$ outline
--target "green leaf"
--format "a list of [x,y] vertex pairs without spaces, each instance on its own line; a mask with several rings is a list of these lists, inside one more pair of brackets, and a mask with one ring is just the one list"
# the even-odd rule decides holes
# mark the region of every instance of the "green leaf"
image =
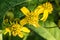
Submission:
[[50,31],[45,30],[47,29],[42,27],[38,28],[35,28],[30,26],[30,28],[34,31],[39,35],[40,35],[46,39],[49,40],[57,40],[48,32]]
[[[60,31],[59,28],[55,27],[53,27],[57,25],[53,22],[52,21],[53,25],[52,23],[51,26],[54,28],[47,27],[49,28],[46,28],[47,25],[49,26],[50,24],[49,24],[45,25],[45,24],[42,26],[38,28],[36,28],[30,25],[31,26],[27,26],[34,31],[39,35],[48,40],[59,40],[60,35]],[[43,28],[43,26],[44,26],[44,27]]]
[[57,39],[55,40],[60,40],[60,30],[57,26],[56,28],[53,28],[47,29],[52,35],[53,36]]
[[56,27],[56,24],[52,21],[47,21],[43,24],[46,24],[43,26],[48,27],[53,27],[51,28]]

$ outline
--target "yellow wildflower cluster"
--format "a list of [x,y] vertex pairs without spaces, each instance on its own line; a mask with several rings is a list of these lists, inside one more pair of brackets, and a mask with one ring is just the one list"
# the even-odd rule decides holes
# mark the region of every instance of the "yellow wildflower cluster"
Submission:
[[26,15],[26,17],[20,21],[21,25],[25,25],[27,23],[31,24],[36,27],[37,27],[41,26],[38,24],[39,19],[38,18],[39,14],[43,13],[43,18],[42,16],[41,20],[46,21],[47,18],[49,13],[51,13],[53,10],[52,4],[48,2],[44,3],[43,5],[39,5],[35,10],[30,12],[26,7],[22,7],[20,10]]
[[20,9],[26,16],[23,20],[20,21],[21,25],[25,25],[27,23],[34,25],[35,27],[39,27],[38,20],[38,16],[36,15],[35,14],[33,11],[31,12],[25,7],[24,7]]
[[23,32],[27,33],[31,32],[30,31],[28,28],[24,27],[17,23],[15,24],[13,24],[12,27],[8,28],[5,28],[5,33],[3,34],[12,33],[13,36],[17,36],[17,35],[21,38],[25,37],[24,36]]
[[[10,22],[12,26],[10,27],[5,28],[5,30],[4,34],[11,33],[12,33],[13,36],[17,36],[17,35],[21,38],[25,37],[24,36],[23,32],[24,34],[24,32],[29,33],[31,31],[27,28],[23,26],[28,23],[29,24],[33,25],[33,26],[37,27],[41,26],[38,24],[39,18],[39,16],[42,12],[43,14],[43,18],[42,16],[41,20],[46,21],[46,20],[48,16],[48,14],[50,14],[53,10],[52,4],[48,2],[47,2],[43,4],[38,6],[35,10],[30,12],[26,7],[22,7],[20,10],[25,14],[23,15],[26,15],[24,19],[20,20],[20,24],[17,23],[19,22],[14,23],[14,24]],[[7,21],[9,20],[7,19],[6,19]],[[5,20],[4,21],[5,23]]]

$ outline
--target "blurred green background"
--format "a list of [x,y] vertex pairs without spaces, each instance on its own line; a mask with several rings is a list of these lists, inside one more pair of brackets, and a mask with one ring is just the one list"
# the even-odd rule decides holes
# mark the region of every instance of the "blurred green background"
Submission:
[[[48,2],[52,3],[53,7],[54,10],[53,10],[52,14],[49,14],[48,18],[45,22],[39,21],[39,24],[43,27],[37,28],[32,27],[32,25],[28,25],[28,24],[24,26],[28,26],[28,28],[32,31],[27,35],[25,36],[27,37],[21,38],[17,36],[15,37],[13,36],[9,37],[8,34],[4,35],[3,36],[3,40],[56,40],[60,40],[60,20],[59,22],[60,18],[60,0],[0,0],[0,30],[4,29],[3,28],[2,24],[3,18],[6,13],[6,11],[11,10],[14,14],[14,18],[18,18],[23,19],[21,18],[25,15],[21,13],[20,10],[21,7],[26,6],[29,10],[33,10],[38,6],[36,5],[42,4],[46,2]],[[11,39],[9,39],[9,38],[10,38]]]

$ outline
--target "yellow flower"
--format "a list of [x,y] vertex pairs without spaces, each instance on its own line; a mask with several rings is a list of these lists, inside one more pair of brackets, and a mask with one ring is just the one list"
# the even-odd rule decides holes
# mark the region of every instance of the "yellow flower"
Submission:
[[13,25],[12,28],[12,32],[13,36],[16,36],[17,35],[21,38],[25,37],[24,36],[23,32],[29,33],[30,31],[28,28],[24,27],[17,23]]
[[8,28],[5,28],[5,33],[3,34],[5,34],[9,33],[7,32],[12,33],[13,36],[17,36],[17,35],[21,38],[25,37],[24,36],[23,32],[24,33],[25,32],[26,33],[30,33],[30,30],[28,28],[24,27],[17,23],[15,24],[13,24],[12,27]]
[[39,11],[43,10],[44,9],[39,9],[41,10],[37,9],[35,10],[30,12],[26,7],[22,7],[20,10],[27,16],[19,22],[21,23],[19,24],[24,25],[27,23],[28,23],[36,27],[37,27],[41,26],[38,24],[38,15],[41,13],[36,11],[40,10]]
[[21,23],[19,24],[24,25],[27,23],[31,24],[36,27],[37,27],[41,26],[38,24],[39,18],[38,19],[39,14],[43,13],[43,18],[42,16],[41,20],[46,21],[46,20],[48,16],[48,14],[50,14],[53,10],[52,4],[48,2],[44,3],[43,5],[39,5],[35,10],[30,12],[26,7],[22,7],[20,10],[27,16],[19,22]]
[[41,20],[46,21],[46,20],[48,16],[48,14],[50,14],[53,10],[52,4],[48,2],[44,3],[46,4],[40,5],[35,9],[35,10],[30,12],[26,7],[23,7],[20,9],[24,14],[25,15],[27,16],[19,22],[21,23],[19,24],[24,25],[27,23],[31,24],[36,27],[37,27],[41,26],[38,24],[39,18],[38,19],[39,14],[43,13],[43,18],[42,16]]
[[43,12],[43,18],[42,16],[41,20],[46,21],[46,20],[48,16],[49,13],[50,15],[53,10],[52,4],[50,2],[46,2],[46,3],[42,5],[44,9]]

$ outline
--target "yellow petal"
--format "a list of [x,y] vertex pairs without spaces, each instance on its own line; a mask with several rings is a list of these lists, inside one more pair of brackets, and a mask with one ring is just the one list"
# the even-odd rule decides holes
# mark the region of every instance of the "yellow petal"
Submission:
[[19,32],[18,35],[20,38],[23,38],[24,36],[22,32]]
[[51,15],[52,10],[53,12],[53,7],[51,3],[49,2],[44,3],[43,5],[46,11],[47,10]]
[[23,32],[29,33],[30,31],[28,28],[24,27],[22,29]]
[[48,11],[46,10],[44,10],[43,17],[42,16],[41,20],[46,21],[46,20],[48,16]]
[[25,25],[27,22],[26,18],[25,18],[21,20],[20,23],[21,25]]
[[38,10],[37,13],[38,14],[39,14],[43,13],[44,9],[45,8],[42,8]]
[[26,7],[22,7],[20,10],[27,16],[31,13],[30,12]]
[[34,13],[37,15],[41,14],[42,12],[43,14],[44,9],[42,5],[40,5],[35,9]]
[[14,36],[18,35],[16,34],[18,33],[13,31],[12,34]]
[[4,35],[5,35],[9,32],[10,33],[11,32],[9,28],[6,28],[5,31]]
[[34,11],[36,14],[37,12],[42,6],[39,5]]

